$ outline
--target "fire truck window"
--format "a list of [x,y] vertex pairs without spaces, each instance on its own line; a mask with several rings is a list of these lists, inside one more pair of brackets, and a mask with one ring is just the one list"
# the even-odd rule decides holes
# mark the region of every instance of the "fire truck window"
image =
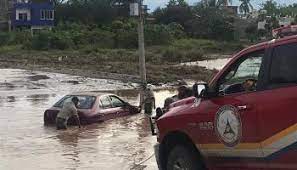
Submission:
[[272,87],[275,86],[281,86],[285,85],[297,84],[297,68],[296,70],[297,62],[297,43],[294,43],[290,44],[279,46],[274,49],[272,58],[270,76],[270,83]]
[[262,59],[264,55],[264,50],[262,50],[247,55],[244,57],[242,57],[246,59],[240,61],[232,66],[230,70],[226,73],[224,78],[222,79],[220,84],[219,87],[220,94],[224,94],[223,95],[235,93],[247,91],[253,91],[256,89],[256,85],[258,78],[262,61]]

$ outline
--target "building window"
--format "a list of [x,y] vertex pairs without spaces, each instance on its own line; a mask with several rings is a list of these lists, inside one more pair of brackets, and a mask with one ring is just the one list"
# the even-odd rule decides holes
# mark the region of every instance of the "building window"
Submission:
[[43,20],[54,20],[54,10],[41,10],[40,14],[41,13],[40,19]]
[[44,20],[45,20],[45,13],[46,11],[45,10],[41,10],[41,18],[39,19]]
[[28,16],[27,13],[19,13],[19,20],[22,21],[27,21],[28,20]]

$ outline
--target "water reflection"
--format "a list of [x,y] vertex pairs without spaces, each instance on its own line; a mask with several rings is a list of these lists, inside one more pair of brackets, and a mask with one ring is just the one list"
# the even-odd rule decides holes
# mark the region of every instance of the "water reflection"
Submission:
[[62,131],[56,132],[59,134],[55,137],[62,146],[61,155],[69,162],[68,165],[67,169],[72,170],[76,170],[79,166],[80,162],[79,155],[80,151],[78,147],[79,133],[78,131],[72,130],[70,130],[66,131]]
[[7,98],[7,102],[15,102],[16,100],[15,96],[8,96]]
[[47,103],[49,100],[50,94],[36,94],[34,95],[30,95],[26,97],[26,100],[31,102],[31,105],[34,106],[41,104]]

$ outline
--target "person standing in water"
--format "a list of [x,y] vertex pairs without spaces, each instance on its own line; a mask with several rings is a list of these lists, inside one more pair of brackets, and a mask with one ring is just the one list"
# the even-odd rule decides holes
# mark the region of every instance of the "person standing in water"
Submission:
[[143,97],[141,105],[144,110],[145,115],[147,115],[150,125],[152,133],[152,134],[156,133],[154,131],[154,125],[152,119],[153,109],[155,109],[156,108],[155,103],[155,97],[152,89],[151,86],[147,86],[146,83],[144,86],[143,84],[143,89],[142,93],[143,93],[142,97]]
[[72,97],[71,101],[66,101],[63,105],[62,109],[61,110],[58,114],[56,120],[56,124],[57,130],[67,129],[67,123],[69,118],[73,116],[75,119],[80,129],[81,126],[77,110],[77,106],[79,102],[79,99],[76,97]]
[[144,85],[143,87],[144,87],[143,103],[144,109],[145,114],[146,114],[150,116],[151,116],[153,112],[153,108],[154,109],[156,108],[155,103],[155,99],[153,91],[151,87],[152,86],[147,85],[149,86]]

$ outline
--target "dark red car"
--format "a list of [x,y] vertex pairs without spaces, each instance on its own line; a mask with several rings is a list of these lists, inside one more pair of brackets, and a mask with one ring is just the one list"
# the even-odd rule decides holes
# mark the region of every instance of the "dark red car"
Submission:
[[[55,123],[56,116],[62,107],[64,102],[70,99],[75,96],[79,98],[78,113],[82,124],[86,124],[105,121],[106,120],[128,115],[135,114],[140,112],[140,107],[133,106],[123,100],[119,97],[113,94],[99,93],[79,93],[77,94],[71,94],[65,96],[61,99],[52,107],[44,112],[44,124],[46,125]],[[75,124],[75,120],[72,118],[68,119],[68,124]]]

